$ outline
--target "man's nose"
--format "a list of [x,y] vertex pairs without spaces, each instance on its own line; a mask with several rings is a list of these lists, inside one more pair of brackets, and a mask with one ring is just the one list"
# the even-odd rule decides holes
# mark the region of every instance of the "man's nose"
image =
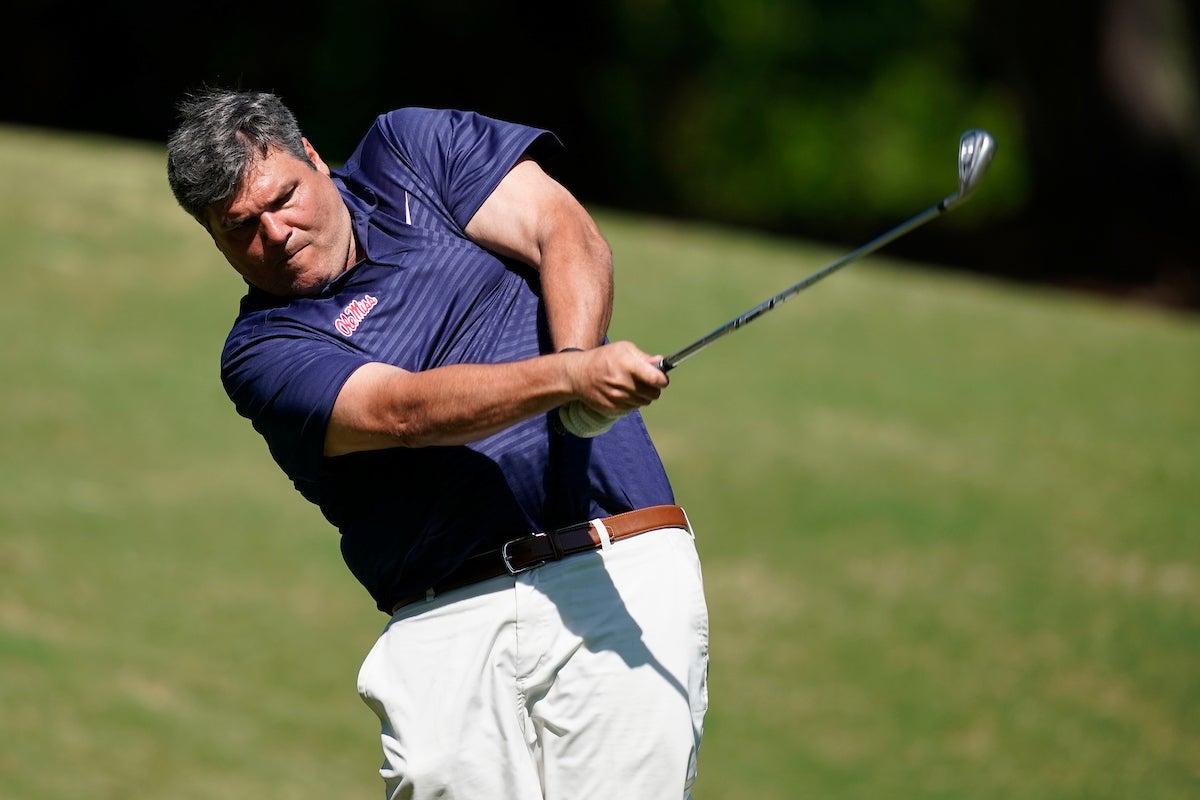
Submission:
[[262,234],[267,241],[274,243],[282,243],[286,241],[290,233],[291,227],[276,214],[272,213],[266,213],[261,216],[261,228]]

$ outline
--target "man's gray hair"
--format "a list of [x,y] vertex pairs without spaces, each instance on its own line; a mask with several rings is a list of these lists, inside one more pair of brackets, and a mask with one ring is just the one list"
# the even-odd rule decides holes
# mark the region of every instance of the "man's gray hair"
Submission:
[[168,180],[172,191],[180,206],[207,228],[207,209],[214,204],[226,202],[234,197],[247,170],[275,147],[312,165],[305,151],[299,126],[293,113],[276,95],[262,92],[244,92],[216,89],[206,89],[189,95],[178,104],[179,123],[168,139]]

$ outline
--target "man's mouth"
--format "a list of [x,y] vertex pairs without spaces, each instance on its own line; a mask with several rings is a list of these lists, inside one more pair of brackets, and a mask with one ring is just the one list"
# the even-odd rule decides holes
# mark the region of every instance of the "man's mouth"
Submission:
[[294,266],[297,255],[307,248],[308,244],[306,243],[295,250],[291,252],[285,252],[278,262],[277,262],[279,266]]

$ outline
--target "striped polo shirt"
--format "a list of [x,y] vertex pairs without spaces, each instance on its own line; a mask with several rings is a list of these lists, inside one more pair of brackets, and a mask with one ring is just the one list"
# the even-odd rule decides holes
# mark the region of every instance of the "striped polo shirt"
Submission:
[[555,431],[552,413],[532,418],[467,446],[386,449],[334,457],[323,457],[324,434],[336,396],[349,376],[364,363],[383,362],[416,372],[461,363],[505,363],[552,352],[536,271],[486,251],[465,238],[464,227],[506,173],[524,155],[559,146],[551,133],[460,111],[408,108],[381,115],[334,178],[352,215],[354,230],[367,257],[313,297],[279,298],[250,287],[222,352],[221,375],[229,398],[266,441],[273,457],[304,497],[316,504],[341,533],[343,559],[384,611],[398,598],[426,590],[473,553],[490,549],[515,536],[674,500],[668,479],[639,414],[633,412],[600,437],[581,439]]

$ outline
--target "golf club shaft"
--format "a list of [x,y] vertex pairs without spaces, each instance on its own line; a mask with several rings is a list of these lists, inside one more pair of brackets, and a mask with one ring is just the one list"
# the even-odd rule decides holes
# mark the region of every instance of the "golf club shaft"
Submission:
[[819,270],[675,353],[663,359],[658,366],[664,372],[668,372],[724,336],[742,327],[778,306],[791,297],[852,262],[875,251],[936,217],[954,205],[961,198],[959,193],[947,197],[929,208]]

